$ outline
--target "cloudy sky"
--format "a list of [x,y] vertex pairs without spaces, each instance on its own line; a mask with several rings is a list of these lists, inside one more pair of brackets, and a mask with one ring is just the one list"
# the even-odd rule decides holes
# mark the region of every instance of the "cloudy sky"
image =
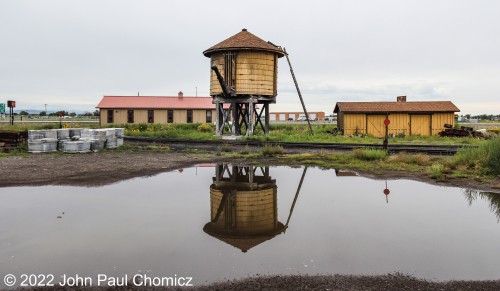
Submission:
[[[186,96],[209,96],[209,60],[201,53],[206,49],[246,28],[255,35],[285,47],[290,55],[308,110],[331,112],[337,101],[394,101],[397,95],[407,95],[408,100],[451,100],[465,113],[500,113],[500,1],[421,0],[405,1],[352,0],[348,1],[231,1],[81,0],[0,0],[0,102],[16,99],[18,109],[43,109],[46,103],[49,110],[92,111],[104,95],[152,95],[171,96],[182,90]],[[297,111],[301,108],[285,58],[279,61],[278,104],[271,106],[271,111]]]

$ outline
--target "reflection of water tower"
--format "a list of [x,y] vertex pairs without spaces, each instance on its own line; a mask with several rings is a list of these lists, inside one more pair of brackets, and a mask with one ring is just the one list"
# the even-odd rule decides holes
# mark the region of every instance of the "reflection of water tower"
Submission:
[[[259,123],[266,135],[269,131],[269,103],[276,103],[278,58],[282,57],[286,54],[281,48],[263,40],[244,29],[241,32],[215,45],[203,52],[204,55],[211,58],[211,67],[210,94],[213,98],[213,102],[216,106],[216,135],[223,135],[226,125],[233,135],[242,135],[242,128],[246,129],[245,135],[251,135]],[[229,112],[224,111],[223,103],[230,103]]]
[[276,236],[286,229],[285,225],[278,221],[277,212],[277,190],[276,181],[269,176],[269,167],[239,166],[230,166],[226,164],[217,164],[216,169],[216,174],[210,187],[211,213],[211,221],[204,226],[204,231],[210,235],[219,239],[224,242],[240,249],[244,252],[257,245]]

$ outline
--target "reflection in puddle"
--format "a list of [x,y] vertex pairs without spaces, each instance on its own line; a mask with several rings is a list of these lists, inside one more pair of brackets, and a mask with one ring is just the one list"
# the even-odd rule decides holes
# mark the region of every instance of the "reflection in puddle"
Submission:
[[135,179],[96,188],[50,186],[36,187],[13,187],[0,193],[0,274],[50,273],[58,277],[63,274],[123,276],[144,273],[159,276],[193,276],[196,284],[224,279],[240,278],[257,274],[384,274],[394,272],[407,273],[421,278],[442,280],[459,279],[497,279],[500,266],[500,195],[449,187],[442,187],[409,180],[371,180],[344,170],[334,171],[315,168],[259,167],[246,165],[210,164],[161,174],[143,179]]
[[246,252],[253,247],[271,239],[285,230],[285,225],[278,221],[277,196],[276,180],[272,179],[269,173],[269,167],[243,166],[232,166],[228,164],[218,164],[215,168],[216,173],[210,188],[211,222],[207,223],[203,229],[208,234],[228,244],[240,249],[242,252]]
[[493,212],[496,216],[498,221],[500,222],[500,194],[496,193],[488,192],[483,192],[475,190],[468,189],[464,189],[463,191],[466,198],[469,203],[469,205],[472,205],[474,201],[479,200],[484,200],[489,202],[491,212]]

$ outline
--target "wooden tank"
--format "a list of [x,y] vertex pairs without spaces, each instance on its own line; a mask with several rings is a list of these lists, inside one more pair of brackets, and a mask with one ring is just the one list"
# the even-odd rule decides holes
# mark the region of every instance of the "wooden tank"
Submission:
[[[233,91],[234,95],[251,95],[275,97],[277,93],[278,58],[283,57],[285,54],[281,48],[269,42],[263,40],[244,29],[242,31],[204,51],[204,55],[211,58],[211,67],[216,66],[224,79],[225,84]],[[223,90],[218,80],[215,72],[211,69],[210,90],[210,96],[219,96],[223,95]]]
[[[277,204],[277,190],[276,181],[269,176],[267,168],[261,176],[253,175],[254,167],[250,166],[246,172],[248,174],[242,174],[246,169],[242,167],[233,167],[231,173],[224,178],[224,174],[214,177],[214,181],[210,188],[210,203],[211,221],[205,225],[204,231],[210,235],[245,252],[257,245],[274,237],[284,231],[285,227],[282,223],[278,221]],[[224,173],[224,169],[231,170],[219,165],[217,171]]]

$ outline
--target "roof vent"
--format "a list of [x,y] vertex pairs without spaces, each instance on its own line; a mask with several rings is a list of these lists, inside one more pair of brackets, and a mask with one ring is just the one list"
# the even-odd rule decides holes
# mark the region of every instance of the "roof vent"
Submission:
[[178,97],[181,98],[183,97],[183,92],[181,91],[178,92]]
[[406,96],[397,96],[397,102],[406,102]]
[[248,29],[244,28],[241,30],[246,32],[247,30]]

